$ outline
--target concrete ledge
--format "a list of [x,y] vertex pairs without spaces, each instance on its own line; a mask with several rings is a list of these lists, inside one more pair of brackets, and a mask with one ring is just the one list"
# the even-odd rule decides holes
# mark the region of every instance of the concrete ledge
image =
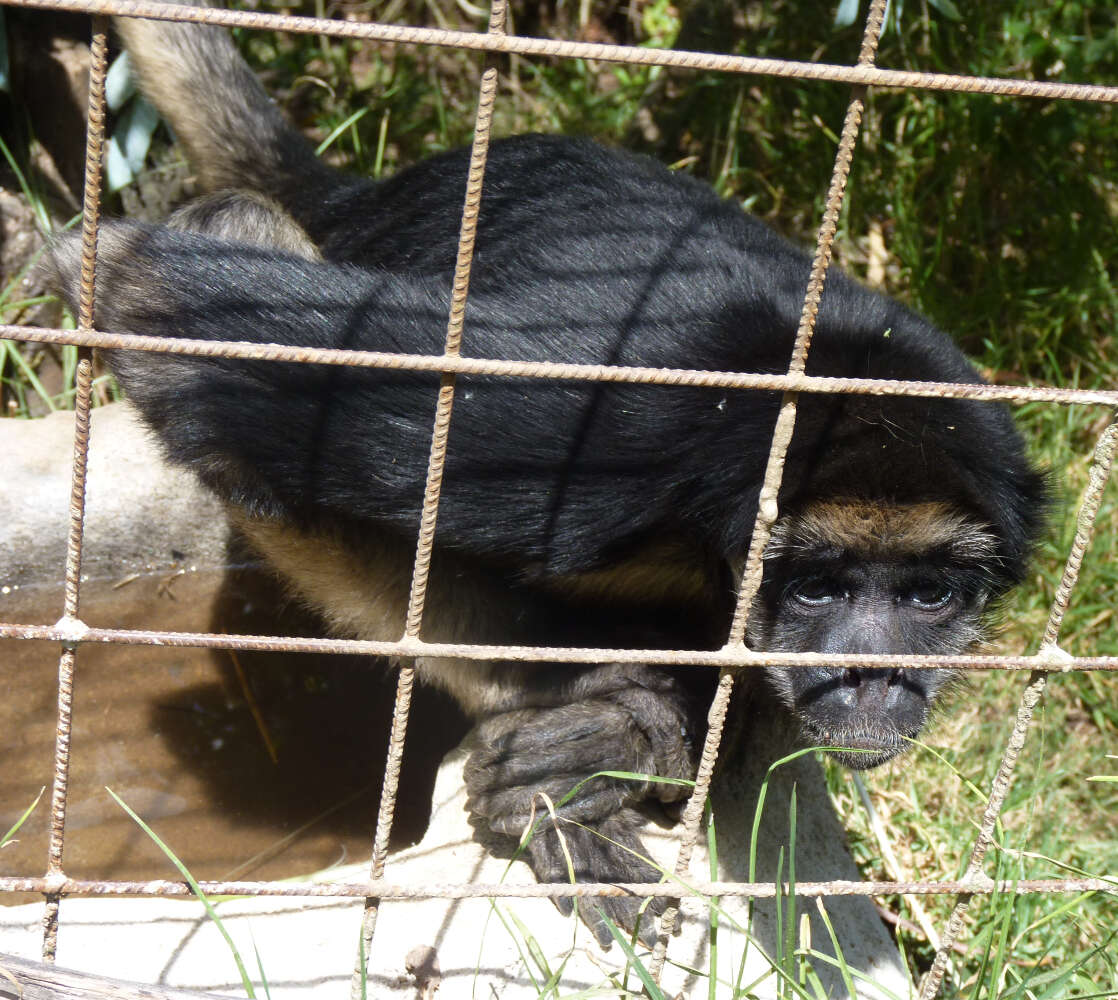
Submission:
[[[155,441],[128,405],[115,403],[92,411],[82,570],[85,580],[118,580],[132,573],[157,573],[178,565],[225,566],[228,530],[222,506],[190,473],[166,463]],[[32,600],[35,592],[56,586],[63,578],[70,501],[74,413],[60,412],[35,420],[0,419],[0,454],[4,454],[0,512],[0,594],[0,609],[23,594]]]

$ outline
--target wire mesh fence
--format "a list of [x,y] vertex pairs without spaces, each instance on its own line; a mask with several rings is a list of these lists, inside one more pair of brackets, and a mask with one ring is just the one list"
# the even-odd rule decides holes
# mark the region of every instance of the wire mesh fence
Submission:
[[[1117,656],[1071,657],[1059,648],[1060,630],[1091,536],[1118,442],[1117,426],[1109,423],[1099,437],[1067,564],[1037,654],[923,656],[853,653],[830,655],[752,651],[745,646],[749,615],[761,585],[764,553],[778,515],[776,500],[802,394],[837,393],[1093,406],[1118,410],[1118,391],[827,378],[804,374],[869,86],[1118,104],[1118,87],[1026,80],[984,78],[880,69],[873,65],[887,2],[871,3],[857,65],[846,66],[521,37],[506,32],[504,0],[493,0],[488,31],[479,33],[188,7],[138,0],[3,0],[11,6],[92,14],[93,34],[82,233],[80,304],[76,330],[0,325],[0,338],[78,346],[74,454],[64,604],[58,623],[0,623],[0,638],[61,643],[57,732],[46,874],[0,878],[0,892],[35,892],[45,897],[43,959],[54,960],[63,895],[189,895],[184,882],[75,879],[65,874],[64,852],[75,674],[83,644],[108,643],[407,657],[425,656],[574,664],[609,662],[671,665],[721,671],[695,785],[684,811],[676,876],[685,876],[699,832],[736,674],[739,668],[824,663],[830,666],[1026,670],[1030,673],[964,875],[955,881],[796,882],[797,896],[951,894],[958,897],[921,990],[924,999],[936,996],[972,897],[992,893],[1113,891],[1116,885],[1105,877],[991,881],[983,867],[1039,699],[1051,671],[1118,669]],[[100,215],[109,15],[184,21],[485,52],[444,349],[440,355],[398,354],[165,338],[96,329],[95,268]],[[791,359],[784,375],[507,360],[463,356],[462,343],[477,223],[499,81],[497,57],[505,54],[612,62],[834,83],[852,87]],[[123,348],[176,354],[437,373],[440,379],[428,471],[403,637],[393,642],[97,628],[82,622],[80,605],[84,499],[94,348]],[[563,648],[428,642],[420,638],[457,377],[473,374],[532,382],[554,380],[778,391],[782,400],[729,636],[720,650]],[[400,885],[384,875],[415,673],[406,665],[401,669],[369,877],[364,883],[207,881],[200,885],[209,894],[361,897],[366,900],[363,940],[367,955],[382,899],[530,896],[674,896],[672,884]],[[783,891],[772,883],[690,883],[691,890],[703,896],[774,897]],[[650,967],[653,978],[662,971],[677,910],[669,905]]]

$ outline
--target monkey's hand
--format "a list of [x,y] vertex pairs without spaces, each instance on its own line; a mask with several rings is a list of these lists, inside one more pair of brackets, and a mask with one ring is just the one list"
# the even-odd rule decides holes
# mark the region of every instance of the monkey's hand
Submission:
[[[658,882],[662,874],[648,859],[637,832],[645,818],[632,806],[649,798],[672,804],[687,796],[694,773],[694,705],[670,674],[638,665],[606,665],[580,675],[568,686],[566,703],[507,712],[489,717],[478,728],[478,744],[464,768],[469,809],[495,832],[519,838],[533,819],[536,825],[526,849],[535,875],[545,882],[592,882]],[[607,897],[582,902],[578,910],[604,949],[613,942],[601,912],[651,946],[655,939],[655,918],[666,908],[663,898]],[[629,772],[668,780],[606,776],[599,772]],[[573,911],[570,898],[555,900],[564,915]],[[541,792],[555,805],[558,823],[548,814]]]

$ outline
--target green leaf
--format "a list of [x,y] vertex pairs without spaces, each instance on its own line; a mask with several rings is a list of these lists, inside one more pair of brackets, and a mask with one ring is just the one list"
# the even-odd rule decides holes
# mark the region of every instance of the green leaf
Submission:
[[601,917],[611,934],[622,950],[631,966],[645,987],[645,991],[650,1000],[668,1000],[665,996],[637,955],[629,939],[604,913],[600,912]]
[[841,0],[834,19],[834,26],[837,28],[845,28],[851,26],[855,21],[858,15],[860,0]]
[[958,21],[962,19],[962,15],[953,0],[928,0],[930,6],[944,16],[951,20]]

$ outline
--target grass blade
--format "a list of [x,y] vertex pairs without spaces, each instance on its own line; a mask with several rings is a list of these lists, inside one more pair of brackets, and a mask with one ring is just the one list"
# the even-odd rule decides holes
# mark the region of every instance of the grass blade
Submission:
[[247,995],[252,1000],[256,1000],[255,990],[244,963],[236,946],[213,906],[187,868],[149,826],[110,788],[106,787],[106,791],[130,817],[163,852],[181,874],[226,942],[236,965]]

